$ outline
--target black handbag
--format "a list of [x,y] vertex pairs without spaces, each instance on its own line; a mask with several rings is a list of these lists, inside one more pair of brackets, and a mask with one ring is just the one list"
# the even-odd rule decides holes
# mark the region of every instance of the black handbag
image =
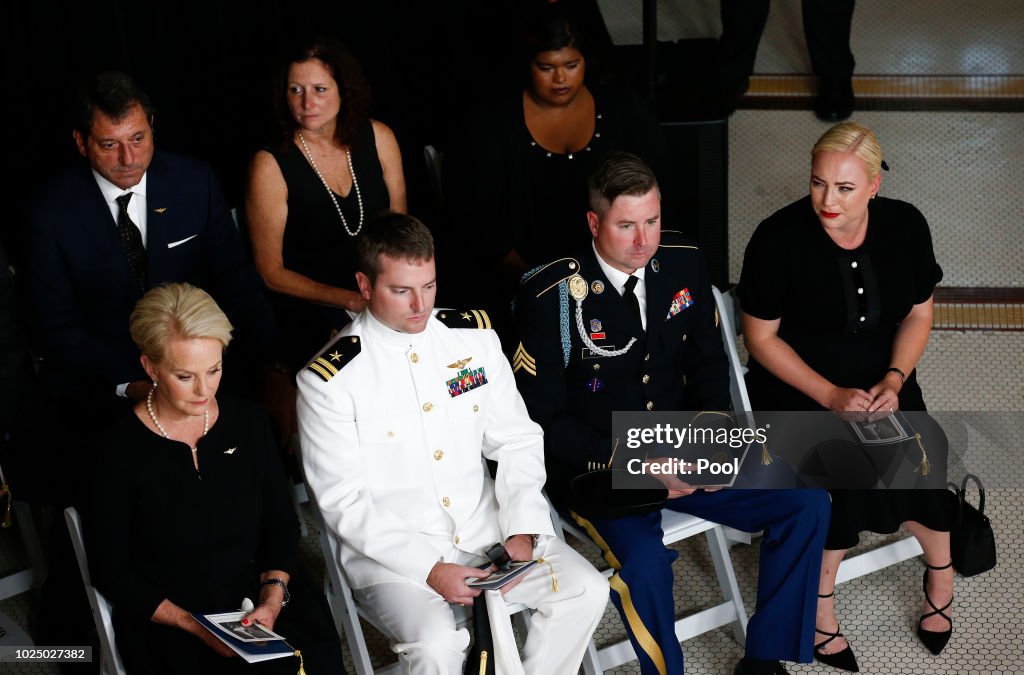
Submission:
[[[988,517],[984,515],[985,499],[985,491],[979,478],[972,474],[967,474],[958,489],[954,483],[949,483],[948,487],[952,488],[950,499],[952,511],[951,516],[951,548],[952,560],[955,570],[965,577],[973,576],[994,568],[996,564],[996,550],[994,533]],[[967,485],[972,480],[976,483],[980,497],[977,509],[966,500]]]

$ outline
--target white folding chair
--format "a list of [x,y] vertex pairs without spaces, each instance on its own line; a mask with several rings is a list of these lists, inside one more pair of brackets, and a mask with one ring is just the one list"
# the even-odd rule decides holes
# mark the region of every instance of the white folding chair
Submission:
[[[836,585],[874,572],[923,554],[923,550],[916,538],[910,536],[843,560],[837,572]],[[743,378],[746,368],[740,365],[736,343],[737,332],[733,328],[737,313],[732,292],[722,294],[717,288],[713,288],[720,319],[722,334],[730,364],[731,380],[730,387],[734,410],[751,410],[750,404]],[[730,540],[734,538],[730,532]]]
[[[751,535],[692,515],[664,509],[662,513],[663,543],[668,545],[702,533],[706,537],[723,602],[676,621],[675,630],[677,638],[680,642],[725,625],[731,625],[734,637],[741,645],[745,643],[747,617],[729,553],[729,545],[738,542],[749,543]],[[750,406],[743,378],[743,369],[739,359],[734,328],[734,314],[731,298],[712,287],[719,318],[719,325],[730,367],[730,393],[734,411],[750,411]],[[584,662],[584,669],[587,675],[595,675],[638,658],[627,639],[600,649],[591,648]],[[589,536],[573,523],[563,521],[560,527],[582,541],[595,546]],[[610,577],[615,570],[605,570],[605,575]]]
[[[343,569],[340,564],[340,544],[338,538],[325,524],[315,499],[311,499],[312,510],[326,569],[324,591],[339,635],[346,640],[357,675],[380,675],[401,672],[397,662],[374,671],[359,617],[368,618],[355,600]],[[524,633],[528,628],[530,613],[525,605],[510,602],[507,607],[517,629]],[[461,626],[468,624],[472,617],[470,608],[452,606],[457,624]]]
[[[742,646],[745,642],[747,617],[729,553],[729,543],[724,526],[692,515],[664,509],[662,515],[663,543],[667,545],[703,533],[706,538],[723,600],[718,604],[677,620],[675,624],[675,633],[680,642],[725,625],[731,625],[734,637]],[[599,649],[592,644],[583,664],[586,675],[596,675],[636,659],[636,654],[628,638]],[[598,546],[576,524],[563,520],[560,527],[588,545]],[[609,569],[603,573],[610,578],[615,570]]]
[[110,605],[103,595],[92,585],[82,531],[80,516],[74,507],[67,507],[64,512],[68,528],[100,641],[100,659],[101,671],[107,675],[125,675],[125,670],[117,648],[111,617]]

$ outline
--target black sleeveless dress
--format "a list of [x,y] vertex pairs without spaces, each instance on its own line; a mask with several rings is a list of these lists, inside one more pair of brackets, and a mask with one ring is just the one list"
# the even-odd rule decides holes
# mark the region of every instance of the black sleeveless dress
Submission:
[[[324,185],[300,149],[292,143],[283,150],[267,148],[281,168],[288,190],[288,211],[283,240],[283,266],[319,282],[352,290],[356,290],[356,238],[347,232]],[[331,336],[331,331],[347,324],[350,320],[344,309],[323,306],[281,294],[271,294],[281,332],[277,358],[294,369],[302,367]],[[377,152],[371,121],[367,121],[359,130],[351,149],[351,158],[363,205],[363,223],[390,206],[390,198]],[[351,231],[355,232],[361,220],[354,187],[346,197],[333,193]]]

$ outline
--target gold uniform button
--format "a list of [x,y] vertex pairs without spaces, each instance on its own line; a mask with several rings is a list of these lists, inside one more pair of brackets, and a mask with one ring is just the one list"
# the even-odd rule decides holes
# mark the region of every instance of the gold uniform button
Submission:
[[424,412],[429,412],[433,409],[433,405],[431,402],[427,402],[423,404],[422,408]]
[[596,370],[600,370],[601,366],[599,363],[595,363],[594,365],[593,363],[593,370],[598,371]]
[[460,543],[460,537],[456,535],[453,540],[454,544],[456,544],[456,545]]
[[443,458],[444,454],[442,450],[436,450],[433,455],[435,460],[439,461]]
[[414,363],[418,363],[419,359],[418,354],[414,353],[413,352],[410,356],[410,360]]
[[642,383],[645,384],[649,383],[650,379],[650,375],[649,374],[645,374],[642,378]]
[[653,410],[654,406],[653,401],[648,401],[646,404],[646,409],[649,411]]
[[650,360],[650,355],[648,352],[647,355],[646,353],[643,360],[645,361],[645,362]]
[[478,412],[479,410],[479,406],[475,404],[472,408],[473,412]]
[[682,340],[685,341],[687,340],[687,334],[683,334],[682,336]]
[[442,498],[442,503],[445,508],[449,507],[451,503],[451,500],[447,497]]

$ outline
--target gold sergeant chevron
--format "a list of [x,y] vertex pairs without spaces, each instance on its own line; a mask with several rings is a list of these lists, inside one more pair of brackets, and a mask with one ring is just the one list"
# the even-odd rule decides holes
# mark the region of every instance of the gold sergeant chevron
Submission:
[[521,341],[512,357],[513,373],[523,370],[533,376],[537,376],[536,366],[536,362],[534,358],[528,354]]

